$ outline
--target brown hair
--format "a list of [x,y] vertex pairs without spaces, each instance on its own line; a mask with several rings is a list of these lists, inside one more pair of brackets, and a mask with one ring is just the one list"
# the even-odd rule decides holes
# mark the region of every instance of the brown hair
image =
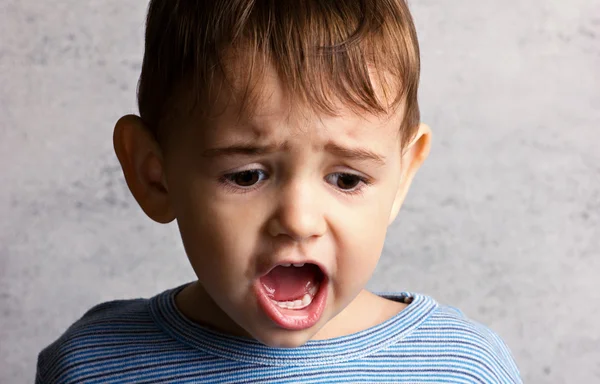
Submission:
[[[193,97],[193,108],[201,108],[201,113],[210,114],[221,85],[242,81],[244,92],[242,104],[249,108],[255,76],[268,65],[274,67],[289,93],[321,112],[335,114],[335,101],[340,101],[354,110],[376,114],[386,112],[390,107],[403,106],[404,120],[400,129],[402,145],[413,138],[420,120],[417,93],[420,69],[419,48],[412,18],[404,0],[151,0],[148,9],[144,57],[138,90],[138,101],[141,118],[159,139],[166,134],[161,126],[175,104],[180,105],[181,89]],[[374,83],[380,85],[378,92]]]

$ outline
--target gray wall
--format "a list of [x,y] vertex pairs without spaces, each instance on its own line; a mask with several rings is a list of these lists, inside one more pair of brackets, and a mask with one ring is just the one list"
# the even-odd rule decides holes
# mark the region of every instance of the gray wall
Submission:
[[[500,333],[511,347],[527,383],[588,383],[600,381],[600,108],[600,5],[598,0],[541,1],[493,0],[412,0],[412,5],[422,45],[423,72],[421,95],[423,118],[436,132],[432,155],[418,176],[405,207],[390,232],[381,264],[370,285],[372,289],[421,291],[463,309],[472,318],[484,322]],[[145,2],[130,0],[0,0],[0,383],[33,382],[36,354],[93,304],[115,298],[148,296],[193,278],[174,226],[155,225],[144,216],[127,191],[111,147],[112,126],[120,115],[135,112],[135,89],[141,61]]]

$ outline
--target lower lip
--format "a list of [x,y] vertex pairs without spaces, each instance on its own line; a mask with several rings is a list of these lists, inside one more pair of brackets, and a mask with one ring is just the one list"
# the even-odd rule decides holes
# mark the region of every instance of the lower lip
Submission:
[[309,328],[315,325],[320,319],[324,310],[327,299],[328,291],[328,281],[326,277],[319,283],[319,289],[308,307],[301,309],[288,309],[282,308],[273,303],[258,279],[255,285],[255,290],[259,305],[272,321],[280,327],[289,330],[301,330]]

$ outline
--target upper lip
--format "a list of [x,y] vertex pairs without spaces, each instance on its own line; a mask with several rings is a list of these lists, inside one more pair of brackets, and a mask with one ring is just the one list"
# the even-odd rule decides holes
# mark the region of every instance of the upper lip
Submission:
[[266,264],[264,269],[261,269],[260,278],[266,275],[278,266],[285,264],[313,264],[317,266],[325,276],[329,276],[327,268],[320,262],[315,260],[307,259],[283,259],[274,263]]

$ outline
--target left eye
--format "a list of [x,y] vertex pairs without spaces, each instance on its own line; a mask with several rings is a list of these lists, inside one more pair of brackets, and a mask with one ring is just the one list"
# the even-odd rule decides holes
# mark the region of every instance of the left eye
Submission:
[[364,178],[357,175],[344,173],[335,173],[327,176],[328,181],[330,182],[340,189],[346,191],[351,190],[355,188],[362,182],[364,182]]

